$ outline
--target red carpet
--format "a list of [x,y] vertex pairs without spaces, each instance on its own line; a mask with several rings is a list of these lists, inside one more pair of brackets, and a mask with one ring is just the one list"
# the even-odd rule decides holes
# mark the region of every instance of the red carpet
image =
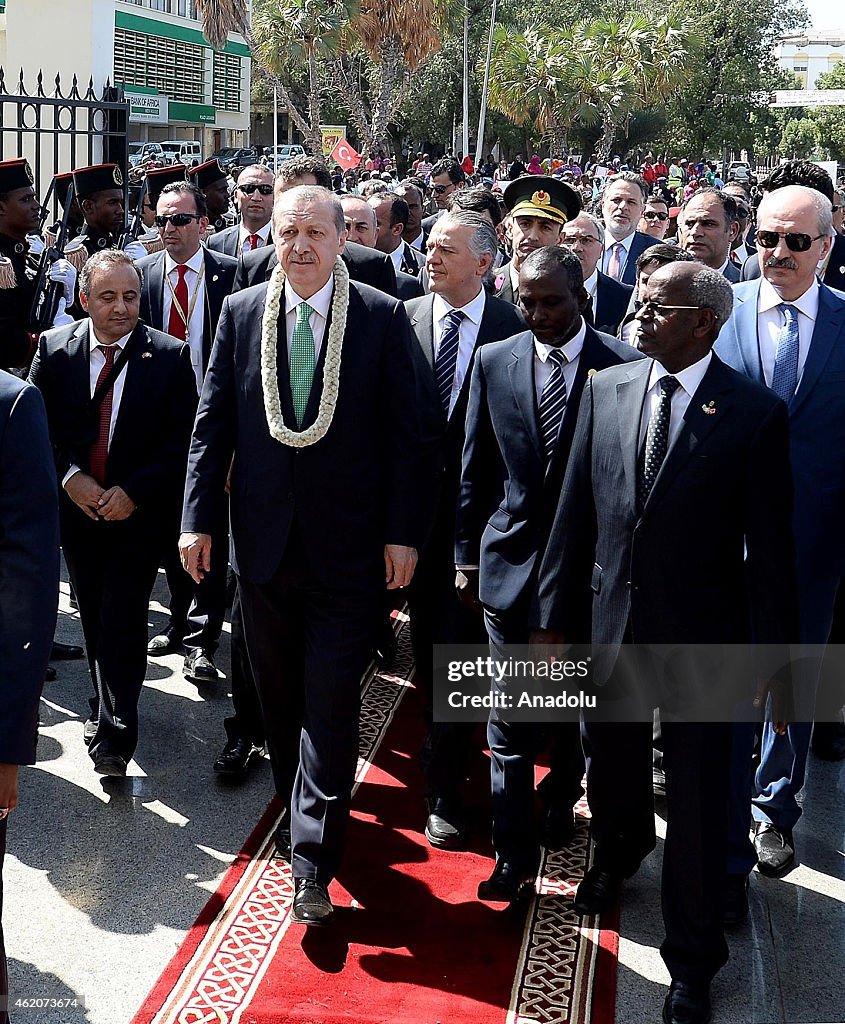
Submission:
[[[423,803],[416,757],[422,738],[422,721],[410,677],[407,630],[402,630],[398,676],[369,675],[364,688],[359,779],[342,872],[330,890],[337,910],[331,928],[311,931],[290,923],[292,882],[288,865],[270,855],[278,808],[272,804],[175,957],[152,990],[131,1024],[418,1024],[527,1024],[533,1020],[557,1024],[613,1024],[618,937],[614,921],[603,931],[590,919],[583,928],[571,910],[571,896],[586,866],[588,822],[582,819],[577,840],[569,850],[545,856],[538,884],[539,896],[526,911],[505,910],[476,900],[477,883],[489,875],[493,862],[483,810],[479,810],[474,847],[458,854],[432,850],[420,833]],[[486,778],[479,772],[477,805],[482,808]]]

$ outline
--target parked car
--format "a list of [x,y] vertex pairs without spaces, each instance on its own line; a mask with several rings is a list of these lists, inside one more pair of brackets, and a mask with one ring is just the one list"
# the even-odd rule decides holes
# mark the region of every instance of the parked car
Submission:
[[302,145],[294,144],[277,145],[275,154],[272,146],[264,148],[264,154],[266,158],[267,165],[274,170],[282,163],[293,158],[307,155]]
[[188,167],[193,165],[195,160],[197,164],[203,162],[201,143],[191,140],[169,140],[161,143],[166,159],[171,163],[176,163],[180,161]]
[[725,182],[734,181],[749,182],[752,177],[752,171],[750,165],[744,161],[733,161],[729,163],[725,177]]
[[130,166],[135,167],[139,165],[147,159],[152,158],[162,162],[167,162],[168,158],[160,144],[156,142],[130,142],[128,145],[128,157]]
[[217,159],[225,171],[234,165],[245,166],[259,162],[261,157],[261,151],[256,147],[245,147],[243,148],[223,148],[212,154],[211,159]]

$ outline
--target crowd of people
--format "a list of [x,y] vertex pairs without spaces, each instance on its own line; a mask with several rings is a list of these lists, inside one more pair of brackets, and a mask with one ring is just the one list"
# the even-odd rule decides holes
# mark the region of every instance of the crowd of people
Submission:
[[[346,175],[309,156],[225,172],[217,162],[149,168],[126,202],[122,168],[107,163],[55,177],[60,220],[48,229],[26,159],[0,162],[0,577],[0,848],[17,794],[17,765],[34,762],[38,700],[51,656],[83,656],[83,650],[54,644],[60,543],[83,633],[92,686],[84,737],[95,773],[125,777],[143,726],[142,690],[149,657],[182,652],[184,677],[204,686],[218,681],[217,648],[230,600],[232,709],[214,771],[242,779],[266,748],[284,813],[275,848],[293,867],[295,922],[318,927],[333,917],[328,888],[340,865],[356,764],[360,678],[373,655],[387,665],[395,653],[390,611],[407,603],[428,733],[419,757],[428,801],[418,823],[433,848],[460,851],[468,839],[462,792],[477,739],[473,724],[434,718],[435,645],[488,644],[500,655],[513,643],[551,652],[570,642],[603,645],[825,645],[837,627],[845,485],[845,250],[841,194],[821,167],[793,160],[759,183],[723,182],[708,164],[649,157],[638,170],[590,167],[568,157],[480,166],[420,153],[404,179],[381,157]],[[802,661],[798,680],[750,679],[735,723],[662,718],[660,689],[634,694],[611,658],[597,683],[608,700],[646,705],[647,715],[616,722],[586,711],[579,722],[520,722],[496,706],[487,721],[494,871],[478,885],[479,899],[516,904],[532,893],[542,851],[570,844],[585,770],[595,852],[573,903],[582,916],[608,911],[655,844],[653,794],[665,796],[668,818],[663,870],[664,958],[672,979],[662,1014],[667,1024],[706,1024],[712,980],[729,955],[724,931],[746,921],[750,870],[778,875],[792,868],[807,758],[845,759],[842,689],[819,693],[820,654]],[[148,637],[149,599],[160,567],[170,589],[168,627]],[[550,768],[533,801],[535,758],[548,746]]]

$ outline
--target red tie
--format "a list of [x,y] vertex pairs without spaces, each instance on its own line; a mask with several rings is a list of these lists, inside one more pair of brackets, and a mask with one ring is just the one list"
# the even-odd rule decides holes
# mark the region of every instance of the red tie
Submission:
[[261,244],[260,237],[256,234],[250,234],[248,238],[250,249],[250,251],[255,251]]
[[[89,467],[90,473],[101,485],[105,486],[106,466],[108,454],[109,436],[113,399],[113,383],[104,396],[98,407],[99,421],[97,438],[90,451]],[[114,365],[115,354],[117,349],[116,345],[99,346],[105,358],[105,363],[98,376],[95,388],[95,393],[102,385]]]
[[[189,302],[188,291],[185,276],[189,268],[185,265],[177,265],[177,270],[179,277],[172,299],[169,318],[168,333],[185,342]],[[183,315],[179,315],[181,310]]]

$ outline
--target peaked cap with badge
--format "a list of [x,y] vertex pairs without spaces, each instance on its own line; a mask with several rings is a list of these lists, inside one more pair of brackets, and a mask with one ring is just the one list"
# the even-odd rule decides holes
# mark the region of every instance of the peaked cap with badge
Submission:
[[77,196],[82,200],[90,197],[99,192],[118,189],[123,190],[124,180],[120,167],[113,163],[108,163],[75,170],[73,174],[74,189]]
[[28,161],[23,158],[0,162],[0,194],[34,186],[34,177]]
[[204,190],[216,181],[221,180],[228,180],[228,177],[217,159],[211,159],[188,171],[188,178],[199,187]]
[[503,198],[507,209],[512,216],[525,216],[538,217],[551,220],[562,225],[576,218],[582,209],[581,197],[576,189],[552,176],[542,175],[525,175],[510,182],[503,191]]

